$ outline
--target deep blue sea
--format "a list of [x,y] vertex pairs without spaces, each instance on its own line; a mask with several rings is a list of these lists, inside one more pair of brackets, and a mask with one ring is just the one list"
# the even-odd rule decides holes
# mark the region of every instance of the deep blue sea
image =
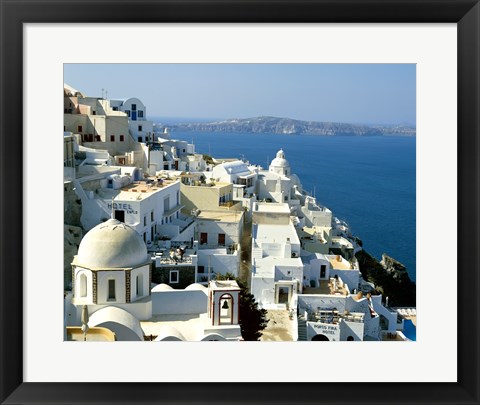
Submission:
[[387,137],[328,137],[305,135],[196,133],[184,133],[174,132],[171,137],[195,143],[197,153],[206,153],[218,157],[244,158],[253,164],[258,164],[268,169],[269,164],[279,149],[283,149],[293,172],[299,176],[305,190],[315,195],[318,201],[333,211],[335,216],[348,222],[353,233],[360,238],[366,251],[380,259],[382,253],[386,253],[405,265],[412,280],[416,281],[416,138],[395,136]]
[[404,325],[403,334],[408,338],[413,341],[416,341],[416,327],[411,320],[407,319],[405,320],[404,321]]

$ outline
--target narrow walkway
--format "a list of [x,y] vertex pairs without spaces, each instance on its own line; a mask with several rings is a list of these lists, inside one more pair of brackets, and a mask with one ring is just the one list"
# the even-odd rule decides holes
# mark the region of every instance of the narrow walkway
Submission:
[[263,331],[263,333],[260,339],[262,341],[293,341],[292,321],[289,319],[288,310],[267,310],[267,316],[268,322],[267,326]]

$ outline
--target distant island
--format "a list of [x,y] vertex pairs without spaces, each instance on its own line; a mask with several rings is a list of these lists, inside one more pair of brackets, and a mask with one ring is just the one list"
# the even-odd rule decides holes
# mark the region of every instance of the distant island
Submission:
[[[416,136],[416,127],[401,125],[396,126],[376,125],[360,125],[344,123],[308,121],[304,121],[287,118],[282,118],[274,117],[264,116],[259,117],[240,119],[230,119],[212,122],[193,122],[167,125],[171,132],[211,132],[234,133],[257,133],[286,134],[293,135],[300,134],[326,136],[386,136],[390,135],[405,136]],[[158,129],[162,128],[162,124],[157,124]]]

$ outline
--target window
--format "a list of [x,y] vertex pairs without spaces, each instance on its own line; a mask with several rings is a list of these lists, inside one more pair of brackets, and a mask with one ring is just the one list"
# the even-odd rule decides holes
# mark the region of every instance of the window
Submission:
[[167,212],[170,208],[170,201],[169,197],[166,197],[164,200],[164,212]]
[[92,115],[96,115],[96,111],[94,111],[93,110]]
[[81,274],[79,279],[80,281],[80,297],[86,297],[87,295],[87,278],[85,274]]
[[143,223],[144,221],[144,226],[148,225],[147,224],[147,218],[145,214],[144,219]]
[[324,279],[326,276],[326,265],[321,265],[320,268],[320,278]]
[[120,135],[120,141],[123,142],[124,140],[124,135]]
[[153,223],[154,219],[154,211],[152,211],[151,214],[151,220]]
[[221,233],[219,234],[218,235],[218,245],[223,246],[225,245],[225,234]]
[[83,132],[83,128],[80,124],[77,129],[79,133]]
[[101,139],[100,135],[96,135],[95,138],[96,141],[99,142],[101,141]]
[[178,283],[179,281],[179,271],[177,270],[171,270],[169,274],[169,282],[172,283]]
[[142,125],[139,125],[138,127],[138,131],[141,132],[142,130]]
[[204,266],[198,266],[198,273],[202,273],[201,274],[205,273],[205,269]]
[[203,232],[200,235],[200,244],[207,244],[208,236],[208,234]]
[[116,299],[115,288],[115,280],[111,279],[109,280],[108,281],[108,300],[114,300]]
[[117,106],[113,106],[115,107],[112,107],[113,112],[114,111],[118,111],[118,107]]
[[132,111],[136,111],[137,109],[137,108],[136,104],[132,104],[131,109]]
[[143,142],[143,137],[138,137],[138,142]]
[[139,296],[143,296],[143,276],[142,274],[138,274],[136,278],[136,295]]
[[115,141],[115,135],[110,135],[110,141],[113,142]]
[[126,110],[125,112],[128,118],[129,116],[130,118],[130,110]]
[[139,110],[138,112],[138,116],[139,118],[143,118],[144,114],[143,116],[143,110]]

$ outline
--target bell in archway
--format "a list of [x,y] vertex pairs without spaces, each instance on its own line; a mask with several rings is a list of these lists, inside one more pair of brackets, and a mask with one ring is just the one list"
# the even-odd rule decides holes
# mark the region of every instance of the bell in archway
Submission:
[[222,306],[222,309],[229,309],[228,303],[227,300],[224,300],[224,302]]

